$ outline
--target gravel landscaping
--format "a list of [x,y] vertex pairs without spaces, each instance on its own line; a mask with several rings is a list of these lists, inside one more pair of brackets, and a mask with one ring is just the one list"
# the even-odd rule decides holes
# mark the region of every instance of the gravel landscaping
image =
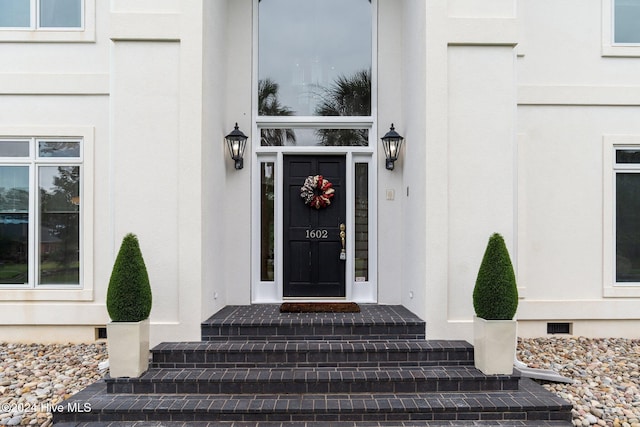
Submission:
[[532,368],[551,369],[566,377],[574,380],[574,384],[552,383],[545,383],[544,387],[571,402],[573,406],[573,422],[575,426],[584,426],[595,425],[621,427],[640,427],[640,340],[569,338],[548,338],[519,340],[518,358]]
[[[573,403],[574,426],[596,425],[622,427],[640,427],[640,340],[568,338],[519,339],[518,358],[530,367],[536,368],[551,369],[575,381],[571,384],[559,383],[543,383],[546,388]],[[102,377],[106,373],[98,368],[99,363],[107,359],[105,343],[77,345],[0,344],[0,426],[22,425],[47,426],[51,425],[51,413],[61,401]]]
[[63,345],[20,344],[0,344],[0,426],[30,425],[37,426],[49,426],[51,422],[51,414],[63,400],[101,378],[106,373],[99,370],[98,363],[107,359],[106,343]]

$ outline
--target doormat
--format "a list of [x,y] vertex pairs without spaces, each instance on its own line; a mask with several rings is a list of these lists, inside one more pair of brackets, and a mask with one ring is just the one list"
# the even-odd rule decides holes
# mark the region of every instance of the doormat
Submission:
[[360,307],[355,303],[283,303],[280,308],[280,313],[360,313]]

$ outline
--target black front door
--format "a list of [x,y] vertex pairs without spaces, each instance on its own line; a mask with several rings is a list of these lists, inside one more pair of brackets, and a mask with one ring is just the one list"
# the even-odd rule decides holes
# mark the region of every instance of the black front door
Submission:
[[[307,297],[336,298],[345,297],[345,256],[341,254],[343,247],[343,241],[340,234],[341,228],[346,222],[346,207],[345,156],[336,155],[318,156],[296,155],[284,155],[284,215],[283,219],[284,241],[284,280],[283,287],[284,297]],[[320,175],[331,182],[334,190],[330,205],[317,209],[306,204],[300,193],[301,188],[308,177]]]

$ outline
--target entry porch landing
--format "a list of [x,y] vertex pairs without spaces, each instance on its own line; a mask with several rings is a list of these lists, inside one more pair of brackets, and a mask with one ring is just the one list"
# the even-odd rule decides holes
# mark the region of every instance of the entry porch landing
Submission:
[[72,397],[69,408],[91,406],[91,412],[66,411],[54,414],[54,421],[63,425],[153,425],[323,426],[385,426],[400,425],[423,426],[571,426],[571,405],[520,374],[486,376],[473,367],[473,347],[465,341],[425,340],[425,322],[402,306],[362,305],[360,313],[280,313],[278,305],[227,306],[202,323],[202,341],[163,343],[152,349],[150,369],[139,378],[105,378]]

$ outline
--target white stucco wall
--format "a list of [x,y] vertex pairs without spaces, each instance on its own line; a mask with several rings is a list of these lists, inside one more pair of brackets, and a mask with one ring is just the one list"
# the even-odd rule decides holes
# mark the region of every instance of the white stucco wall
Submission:
[[[607,140],[608,135],[640,136],[640,127],[637,120],[640,103],[638,93],[640,65],[638,48],[627,48],[625,52],[634,51],[637,57],[611,57],[611,42],[604,35],[610,32],[610,2],[593,0],[585,2],[520,2],[524,44],[519,48],[518,73],[519,78],[518,101],[519,201],[517,262],[522,298],[518,313],[521,335],[534,336],[546,333],[546,321],[570,322],[574,335],[639,337],[640,326],[637,305],[640,290],[636,287],[613,287],[611,261],[613,253],[611,216],[616,214],[611,193],[612,162],[608,154],[613,147]],[[552,7],[555,13],[545,12]]]
[[[412,271],[411,277],[424,277],[422,284],[405,281],[405,289],[418,288],[413,301],[407,294],[403,295],[403,303],[427,320],[427,335],[431,338],[454,338],[471,339],[471,322],[473,314],[471,295],[480,261],[490,235],[495,232],[503,233],[509,247],[513,248],[515,188],[515,126],[516,98],[515,47],[518,39],[515,1],[490,1],[479,7],[476,1],[431,1],[424,5],[405,2],[406,38],[410,39],[406,52],[405,112],[419,146],[409,157],[411,163],[405,171],[405,184],[412,189],[406,202],[405,271]],[[414,37],[423,30],[424,37]],[[415,95],[423,92],[424,98]]]
[[[377,113],[378,135],[378,156],[374,163],[378,177],[378,302],[382,304],[400,304],[403,293],[406,273],[402,267],[404,255],[403,249],[404,229],[402,222],[405,193],[403,177],[403,170],[407,162],[407,155],[413,149],[406,144],[412,144],[404,118],[403,91],[403,67],[399,66],[403,60],[404,34],[401,30],[403,23],[402,9],[392,0],[380,0],[378,4],[378,55],[377,59],[378,81],[377,93],[378,97]],[[385,158],[380,139],[389,130],[392,122],[398,132],[406,138],[403,151],[392,172],[385,168]]]

